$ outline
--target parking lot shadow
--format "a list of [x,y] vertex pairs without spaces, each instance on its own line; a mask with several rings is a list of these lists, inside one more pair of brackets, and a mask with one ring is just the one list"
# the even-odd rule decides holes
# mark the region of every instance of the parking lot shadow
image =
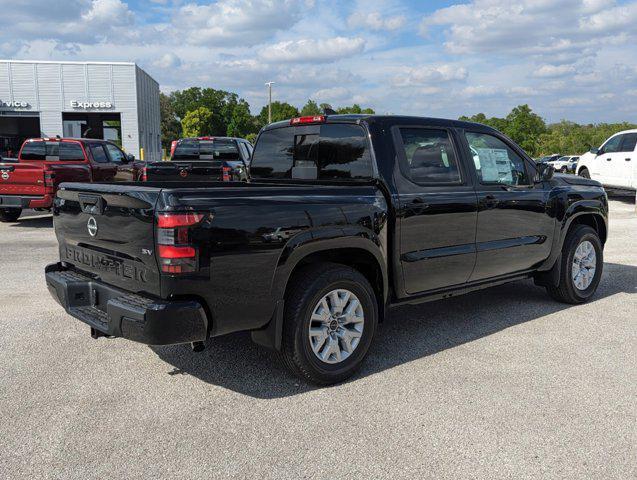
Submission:
[[15,223],[11,223],[9,227],[16,228],[52,228],[53,224],[53,219],[52,215],[41,215],[43,216],[23,217],[19,218]]
[[[348,381],[355,382],[361,378],[470,342],[520,324],[531,321],[574,306],[559,303],[551,299],[543,288],[535,287],[531,281],[520,281],[451,299],[393,309],[386,320],[380,325],[369,355],[360,372]],[[171,366],[170,375],[190,375],[209,383],[257,398],[269,399],[296,395],[316,388],[296,378],[285,370],[274,354],[253,344],[248,333],[240,333],[213,339],[204,353],[193,353],[189,346],[180,345],[176,346],[151,347],[157,355]],[[606,263],[600,287],[591,302],[622,292],[633,294],[637,293],[637,266]]]

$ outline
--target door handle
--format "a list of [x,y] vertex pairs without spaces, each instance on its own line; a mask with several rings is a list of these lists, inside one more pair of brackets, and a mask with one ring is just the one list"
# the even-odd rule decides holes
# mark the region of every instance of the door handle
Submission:
[[484,197],[483,204],[488,208],[493,208],[497,206],[499,202],[499,200],[493,195],[488,195]]
[[412,201],[407,208],[408,211],[416,213],[429,208],[430,206],[429,204],[425,203],[423,199],[421,197],[417,197],[412,200]]
[[611,158],[608,158],[605,160],[610,161],[611,161]]
[[625,158],[625,161],[631,161],[631,158]]

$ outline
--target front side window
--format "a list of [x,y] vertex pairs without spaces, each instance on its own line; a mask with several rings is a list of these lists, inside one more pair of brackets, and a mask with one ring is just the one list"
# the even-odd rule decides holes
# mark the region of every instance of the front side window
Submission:
[[90,144],[90,148],[93,158],[96,163],[109,163],[109,160],[105,151],[101,144]]
[[115,146],[110,144],[106,144],[105,146],[108,152],[112,162],[117,163],[123,163],[126,159],[125,160],[125,155],[120,149]]
[[609,153],[614,153],[620,151],[620,147],[622,140],[623,135],[616,135],[607,141],[602,148],[604,154]]
[[466,136],[479,180],[483,184],[526,185],[530,184],[524,161],[517,153],[504,142],[493,135],[481,133],[465,132]]
[[416,128],[401,128],[400,133],[411,180],[417,183],[429,184],[442,183],[457,183],[461,181],[460,173],[451,140],[447,131],[443,130]]

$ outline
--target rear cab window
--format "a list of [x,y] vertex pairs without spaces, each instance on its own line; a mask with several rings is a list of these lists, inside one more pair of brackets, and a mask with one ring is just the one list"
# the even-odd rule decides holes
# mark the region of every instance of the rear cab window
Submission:
[[252,156],[251,175],[253,179],[292,179],[315,180],[365,180],[373,177],[373,167],[369,144],[365,130],[359,125],[334,123],[334,124],[317,124],[276,128],[264,131],[259,137]]
[[206,161],[211,161],[215,160],[224,161],[239,161],[240,157],[239,150],[235,141],[228,139],[198,140],[200,139],[186,139],[181,141],[177,144],[171,160]]
[[60,142],[32,141],[25,144],[20,154],[20,158],[24,160],[35,161],[84,161],[84,153],[81,146],[77,143],[73,142]]

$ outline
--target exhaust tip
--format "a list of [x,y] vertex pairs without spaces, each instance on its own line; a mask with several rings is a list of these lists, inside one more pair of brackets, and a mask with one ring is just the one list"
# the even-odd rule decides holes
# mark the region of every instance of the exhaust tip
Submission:
[[191,343],[192,351],[198,353],[204,351],[206,347],[205,343],[200,341],[196,341]]

